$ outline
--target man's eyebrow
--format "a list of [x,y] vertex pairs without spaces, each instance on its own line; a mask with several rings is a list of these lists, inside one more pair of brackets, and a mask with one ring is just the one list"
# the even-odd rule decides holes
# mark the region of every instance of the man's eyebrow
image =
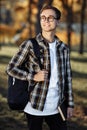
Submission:
[[[51,15],[47,16],[49,17],[50,16],[56,17],[57,16]],[[45,16],[46,17],[45,15],[39,15],[41,16]]]

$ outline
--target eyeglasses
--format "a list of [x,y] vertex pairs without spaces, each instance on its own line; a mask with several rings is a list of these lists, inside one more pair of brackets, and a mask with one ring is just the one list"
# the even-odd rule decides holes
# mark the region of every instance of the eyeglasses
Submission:
[[57,17],[56,19],[55,17],[51,15],[48,17],[47,17],[43,15],[43,16],[40,17],[40,19],[43,23],[44,22],[47,20],[49,22],[53,22],[55,18],[57,21]]

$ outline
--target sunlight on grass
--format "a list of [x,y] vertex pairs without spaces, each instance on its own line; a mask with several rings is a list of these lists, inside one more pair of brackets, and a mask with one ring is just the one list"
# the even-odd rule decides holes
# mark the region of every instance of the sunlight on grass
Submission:
[[72,69],[78,72],[84,73],[87,74],[87,63],[80,63],[72,61],[71,63]]
[[4,46],[1,48],[0,55],[4,55],[13,56],[18,49],[18,47],[5,46]]
[[4,98],[0,93],[0,101],[2,102],[6,102],[7,101],[6,98]]
[[87,74],[87,53],[85,53],[82,55],[81,55],[76,52],[72,52],[71,55],[71,65],[73,70],[78,72]]

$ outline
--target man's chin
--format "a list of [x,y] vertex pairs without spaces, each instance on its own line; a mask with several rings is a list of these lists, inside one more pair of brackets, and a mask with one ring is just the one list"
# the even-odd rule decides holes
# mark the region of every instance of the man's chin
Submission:
[[54,29],[46,29],[43,31],[48,32],[52,32],[56,30]]

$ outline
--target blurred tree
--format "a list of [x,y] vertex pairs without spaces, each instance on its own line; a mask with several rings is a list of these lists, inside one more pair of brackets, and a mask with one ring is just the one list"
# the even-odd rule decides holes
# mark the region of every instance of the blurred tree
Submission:
[[[53,1],[54,0],[36,0],[38,1],[34,0],[28,0],[29,6],[28,5],[29,9],[28,19],[29,25],[29,37],[31,37],[35,34],[37,34],[41,31],[40,24],[40,16],[39,16],[41,8],[45,5],[51,5]],[[35,8],[37,9],[37,13],[35,15],[33,12],[34,10],[32,10],[33,6],[35,10]],[[36,20],[35,22],[34,20],[33,22],[32,17],[37,19]],[[34,27],[35,29],[35,30],[34,32],[33,26],[36,26]]]
[[2,16],[3,11],[2,13],[2,8],[0,8],[0,23],[4,23],[3,14]]
[[52,5],[53,1],[54,0],[44,0],[44,5]]
[[67,36],[68,40],[67,38],[68,41],[67,42],[69,46],[69,47],[71,51],[71,36],[72,30],[73,16],[73,0],[69,1],[70,0],[61,0],[63,7],[66,11],[67,13],[66,17],[67,27]]
[[28,0],[29,2],[28,1],[29,9],[28,19],[29,25],[29,36],[31,37],[32,32],[31,25],[31,12],[32,14],[31,9],[32,0]]
[[12,19],[11,12],[8,8],[6,11],[6,14],[5,23],[8,25],[12,23]]
[[[29,14],[28,14],[28,22],[29,22],[29,37],[31,37],[40,31],[40,25],[38,21],[39,21],[39,12],[42,6],[41,6],[43,3],[44,0],[37,0],[36,2],[35,0],[28,0],[28,3],[29,3]],[[32,10],[32,8],[37,9],[38,12],[34,14],[34,10]],[[36,18],[37,19],[36,21],[33,21],[33,18]],[[38,21],[37,20],[38,20]]]
[[82,54],[83,54],[84,49],[83,51],[84,47],[84,26],[85,14],[85,10],[87,2],[87,0],[83,0],[80,2],[82,2],[81,15],[81,33],[80,42],[80,46],[79,53]]
[[37,34],[41,31],[40,24],[40,15],[39,17],[40,11],[44,3],[44,0],[38,0],[37,8],[38,8],[37,18],[36,27],[36,34]]

